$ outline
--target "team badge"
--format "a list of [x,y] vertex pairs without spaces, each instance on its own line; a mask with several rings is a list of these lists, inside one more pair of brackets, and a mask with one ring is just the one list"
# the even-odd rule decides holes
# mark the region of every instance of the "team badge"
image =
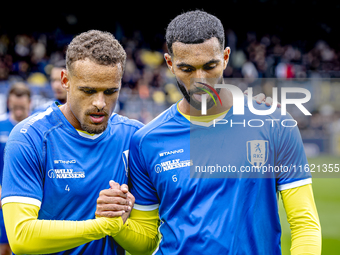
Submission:
[[265,140],[253,140],[247,142],[247,158],[248,162],[254,166],[259,168],[261,167],[267,162],[268,158],[268,148],[269,142]]

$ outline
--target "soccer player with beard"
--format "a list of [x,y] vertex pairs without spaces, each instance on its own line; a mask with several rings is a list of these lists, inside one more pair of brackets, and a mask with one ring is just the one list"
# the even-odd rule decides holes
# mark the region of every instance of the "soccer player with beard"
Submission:
[[[321,230],[311,185],[311,176],[309,172],[271,172],[262,177],[250,174],[227,175],[223,173],[210,178],[206,173],[196,172],[197,166],[236,166],[236,170],[242,167],[296,166],[296,167],[308,165],[298,127],[281,127],[280,122],[284,119],[290,119],[290,116],[281,116],[279,110],[267,116],[256,116],[245,106],[243,116],[232,114],[233,98],[231,92],[225,89],[217,90],[214,99],[219,95],[223,104],[213,102],[212,98],[207,104],[207,116],[201,116],[202,91],[212,94],[214,84],[222,82],[223,71],[227,65],[230,53],[229,47],[224,48],[224,30],[219,18],[202,11],[192,11],[177,16],[167,27],[166,38],[169,54],[165,54],[166,63],[176,79],[184,98],[134,134],[131,141],[129,162],[131,183],[131,192],[136,199],[132,214],[136,211],[144,211],[152,215],[157,211],[161,221],[160,231],[163,237],[155,254],[281,254],[280,240],[281,230],[278,213],[278,192],[281,194],[291,228],[292,239],[291,254],[321,254]],[[268,124],[260,128],[245,127],[241,124],[255,117]],[[238,125],[213,125],[215,119],[221,119],[224,123],[232,121]],[[266,108],[263,104],[255,108],[262,110]],[[273,119],[272,126],[264,119]],[[113,197],[101,196],[104,201]],[[109,212],[98,212],[104,216]],[[119,242],[123,247],[125,242]]]
[[[77,35],[68,46],[66,57],[67,70],[62,70],[61,75],[62,86],[67,92],[67,102],[63,105],[53,104],[43,112],[30,117],[18,124],[13,130],[6,144],[2,194],[2,202],[5,224],[10,245],[14,253],[27,254],[125,254],[124,250],[116,243],[115,238],[128,239],[125,243],[137,244],[142,233],[146,245],[136,246],[139,253],[148,253],[154,249],[158,241],[157,237],[158,217],[149,217],[149,222],[138,224],[127,219],[135,199],[124,189],[113,192],[118,196],[111,201],[118,204],[110,209],[115,209],[114,218],[95,217],[98,194],[109,187],[109,181],[114,180],[120,184],[127,183],[127,159],[131,137],[143,124],[116,114],[112,114],[118,98],[126,57],[125,51],[116,39],[109,33],[93,30]],[[151,224],[155,231],[141,232],[142,224]]]

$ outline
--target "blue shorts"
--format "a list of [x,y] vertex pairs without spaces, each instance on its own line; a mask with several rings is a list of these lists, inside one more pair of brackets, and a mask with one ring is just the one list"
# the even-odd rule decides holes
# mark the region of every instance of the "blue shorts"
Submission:
[[2,210],[0,208],[0,244],[8,244],[8,241],[5,228],[3,216]]

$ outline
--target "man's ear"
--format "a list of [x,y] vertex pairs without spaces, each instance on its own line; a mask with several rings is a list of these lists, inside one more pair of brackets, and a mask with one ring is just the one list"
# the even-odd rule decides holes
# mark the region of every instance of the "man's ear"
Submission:
[[226,47],[224,51],[224,64],[223,69],[225,69],[228,63],[231,50],[230,51],[230,47]]
[[173,64],[172,60],[171,55],[170,55],[167,53],[165,53],[164,56],[166,63],[171,72],[174,74],[173,65]]
[[67,91],[69,91],[70,84],[69,80],[69,76],[70,76],[68,71],[65,69],[64,68],[61,72],[61,84],[63,88]]

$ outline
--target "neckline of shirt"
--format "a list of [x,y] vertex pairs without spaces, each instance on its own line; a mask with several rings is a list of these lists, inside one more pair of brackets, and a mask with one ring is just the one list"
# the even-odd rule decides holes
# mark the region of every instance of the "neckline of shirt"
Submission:
[[105,131],[99,134],[91,134],[85,131],[79,130],[74,128],[71,124],[66,118],[59,108],[61,105],[57,103],[59,102],[55,102],[52,104],[52,108],[56,113],[60,119],[65,125],[66,126],[66,130],[72,134],[78,137],[85,138],[91,140],[95,140],[102,136],[106,131],[109,127],[109,123]]

